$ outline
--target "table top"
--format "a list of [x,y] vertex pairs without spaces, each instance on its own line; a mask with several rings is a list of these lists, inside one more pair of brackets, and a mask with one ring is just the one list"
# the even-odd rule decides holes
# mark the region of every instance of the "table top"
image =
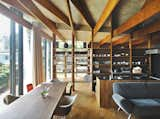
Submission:
[[[53,113],[65,90],[67,83],[57,82],[53,82],[55,83],[44,83],[38,86],[30,92],[24,95],[9,105],[7,109],[0,113],[0,119],[49,119],[51,118]],[[44,87],[49,87],[49,93],[47,97],[45,98],[44,99],[41,95],[41,93],[44,89]]]

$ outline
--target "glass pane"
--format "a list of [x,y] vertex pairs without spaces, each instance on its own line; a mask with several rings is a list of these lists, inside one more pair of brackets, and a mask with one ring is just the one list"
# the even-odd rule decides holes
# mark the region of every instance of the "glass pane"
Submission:
[[10,42],[9,44],[10,30],[10,20],[4,16],[0,14],[0,28],[1,26],[0,33],[0,107],[1,107],[0,111],[3,111],[1,110],[5,108],[3,107],[7,107],[3,104],[3,99],[5,95],[9,93],[9,74],[10,62],[9,58],[10,59],[9,49],[10,45],[9,47]]
[[15,52],[16,56],[16,62],[15,60],[16,68],[16,95],[18,95],[18,89],[19,75],[19,71],[18,67],[19,69],[18,65],[19,61],[18,63],[18,55],[19,53],[18,48],[18,44],[19,40],[18,42],[19,38],[19,30],[18,32],[19,28],[17,22],[15,27],[17,27],[15,29],[16,33],[15,37],[17,38],[15,38],[16,44],[16,54]]
[[27,91],[26,85],[32,83],[33,80],[32,75],[32,68],[33,64],[32,59],[32,48],[31,50],[32,43],[31,45],[32,41],[33,35],[32,31],[24,27],[23,28],[23,68],[24,68],[23,72],[23,76],[24,82],[23,83],[24,95]]
[[49,41],[47,41],[46,55],[47,60],[46,58],[47,61],[46,64],[47,62],[46,67],[46,81],[50,81],[51,79],[51,42]]

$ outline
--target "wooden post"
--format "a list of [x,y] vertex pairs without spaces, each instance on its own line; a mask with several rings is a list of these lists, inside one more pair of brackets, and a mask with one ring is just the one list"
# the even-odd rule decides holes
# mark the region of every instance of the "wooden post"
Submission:
[[65,76],[65,80],[67,77],[67,53],[65,49],[64,58],[64,70],[65,70],[64,74]]
[[113,20],[111,15],[111,29],[110,33],[111,33],[110,46],[110,71],[111,75],[110,76],[110,80],[112,80],[113,76],[113,64],[112,66],[113,62],[113,58],[112,60],[113,52],[113,45],[112,41],[113,35],[113,29],[112,22],[113,24],[112,20]]
[[90,48],[91,46],[90,55],[90,59],[91,57],[90,62],[90,69],[92,76],[91,75],[92,79],[92,91],[95,91],[95,85],[93,71],[93,63],[94,65],[93,60],[93,50],[94,46],[93,48],[94,36],[94,32],[92,28],[91,37],[91,44]]
[[87,64],[88,71],[88,75],[91,75],[90,65],[91,67],[90,61],[92,57],[90,55],[90,50],[88,46],[87,49],[88,52],[87,53],[88,65]]
[[[150,35],[146,38],[148,38],[148,49],[152,48],[151,47],[151,45],[152,35]],[[148,73],[150,77],[151,75],[151,54],[149,54],[149,60],[148,58],[149,62],[149,73]]]
[[52,55],[53,55],[52,62],[52,78],[55,79],[57,78],[56,73],[56,38],[55,34],[53,34],[53,38],[52,47],[53,48],[52,52],[53,50]]
[[110,66],[111,78],[110,79],[114,78],[113,77],[113,69],[112,71],[113,65],[112,67],[113,59],[112,61],[113,49],[112,38],[111,36],[110,43]]
[[75,80],[74,69],[75,67],[74,68],[75,64],[74,60],[75,54],[74,55],[75,51],[74,53],[75,47],[75,32],[73,30],[72,35],[72,81],[73,87],[73,91],[75,91]]
[[129,54],[130,52],[129,56],[131,57],[129,57],[130,67],[130,78],[133,79],[132,72],[132,42],[133,36],[132,33],[129,39]]

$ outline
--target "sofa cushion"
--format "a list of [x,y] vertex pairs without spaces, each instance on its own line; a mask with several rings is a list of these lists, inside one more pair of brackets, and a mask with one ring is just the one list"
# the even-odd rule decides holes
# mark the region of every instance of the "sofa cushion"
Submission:
[[150,98],[160,98],[160,83],[158,82],[150,82],[150,84],[149,82],[147,86],[146,84],[147,93],[147,97]]
[[113,93],[117,93],[128,99],[137,98],[143,98],[147,96],[147,92],[145,87],[145,83],[128,82],[117,82],[119,83],[114,83],[113,86]]
[[160,99],[131,99],[129,100],[133,103],[131,104],[134,104],[133,110],[133,114],[137,115],[138,116],[154,116],[152,115],[156,116],[160,116]]
[[160,98],[160,83],[158,82],[118,82],[117,84],[117,82],[113,84],[113,93],[117,93],[128,99],[137,98]]

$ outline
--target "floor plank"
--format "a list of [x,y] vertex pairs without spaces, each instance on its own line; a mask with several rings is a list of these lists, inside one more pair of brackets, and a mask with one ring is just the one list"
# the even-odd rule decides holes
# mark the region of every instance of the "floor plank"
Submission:
[[89,83],[75,83],[76,90],[77,91],[73,92],[78,94],[78,98],[77,98],[75,103],[70,114],[67,117],[67,119],[127,119],[127,115],[122,112],[123,111],[117,112],[117,110],[115,109],[109,109],[99,108],[97,104],[95,95],[91,90],[91,84]]

